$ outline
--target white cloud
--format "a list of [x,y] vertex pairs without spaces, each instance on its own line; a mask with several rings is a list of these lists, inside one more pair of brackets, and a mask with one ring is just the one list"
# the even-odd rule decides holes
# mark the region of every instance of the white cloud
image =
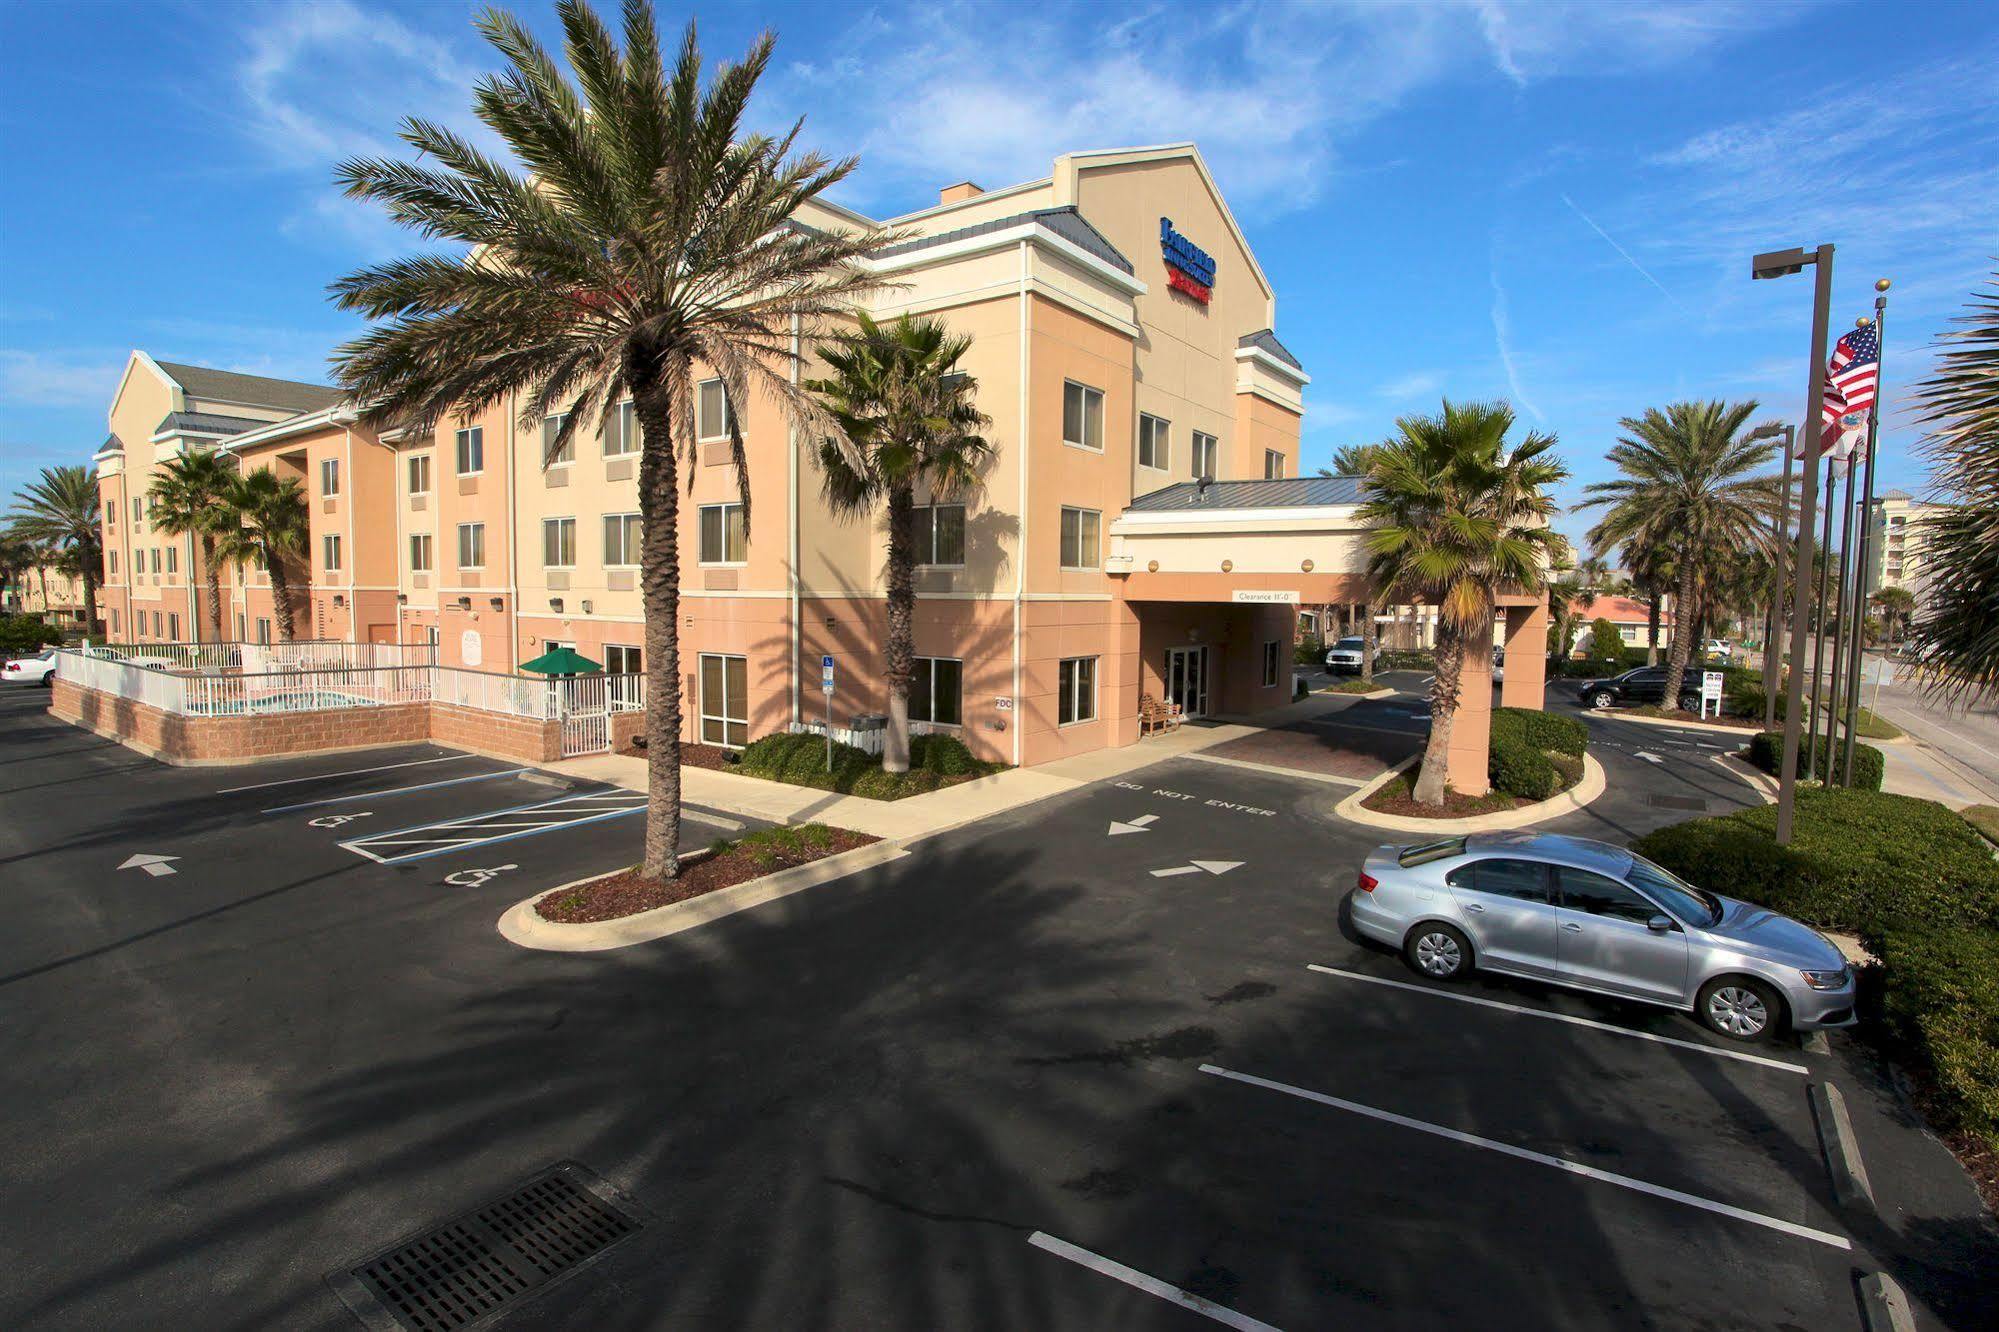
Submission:
[[122,356],[52,355],[42,352],[0,348],[0,402],[15,407],[65,407],[102,404],[110,399],[123,365]]
[[1445,378],[1442,372],[1434,370],[1425,370],[1406,374],[1380,385],[1375,391],[1378,397],[1393,402],[1401,402],[1435,395],[1442,389]]
[[1490,283],[1493,294],[1490,317],[1494,332],[1496,348],[1506,375],[1511,400],[1514,406],[1524,410],[1545,424],[1546,418],[1538,406],[1527,396],[1517,365],[1507,292],[1500,282],[1496,260],[1490,270]]

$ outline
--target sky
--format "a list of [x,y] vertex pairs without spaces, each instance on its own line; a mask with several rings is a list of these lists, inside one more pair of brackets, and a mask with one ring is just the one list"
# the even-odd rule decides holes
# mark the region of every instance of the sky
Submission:
[[[1999,25],[1977,3],[1587,3],[835,4],[662,4],[664,28],[696,18],[709,56],[730,59],[767,27],[779,42],[753,118],[774,130],[803,115],[807,145],[861,161],[836,198],[876,217],[928,206],[940,186],[968,177],[990,188],[1041,177],[1061,151],[1196,140],[1278,292],[1277,332],[1313,374],[1303,438],[1308,472],[1343,444],[1383,439],[1399,415],[1435,409],[1441,398],[1511,401],[1525,427],[1558,435],[1568,504],[1605,477],[1620,418],[1681,399],[1759,400],[1768,419],[1798,419],[1805,405],[1811,275],[1751,283],[1749,257],[1762,250],[1836,243],[1834,336],[1871,308],[1875,278],[1893,278],[1886,330],[1881,485],[1921,493],[1927,480],[1906,398],[1952,318],[1999,265]],[[0,218],[0,498],[47,465],[85,461],[106,434],[106,410],[129,349],[251,373],[326,381],[328,354],[360,326],[326,302],[326,284],[355,266],[416,249],[418,243],[332,185],[332,164],[352,154],[397,154],[396,124],[411,113],[472,130],[471,87],[499,62],[474,29],[475,4],[381,0],[0,5],[10,75],[0,98]],[[559,31],[552,2],[512,6],[551,44]],[[1579,537],[1587,515],[1559,522]]]

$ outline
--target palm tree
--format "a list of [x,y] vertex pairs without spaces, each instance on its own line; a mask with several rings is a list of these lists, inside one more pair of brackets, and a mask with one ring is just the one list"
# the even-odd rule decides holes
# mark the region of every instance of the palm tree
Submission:
[[211,624],[216,643],[224,640],[217,540],[233,523],[226,500],[236,480],[236,469],[224,456],[212,451],[191,451],[172,458],[158,468],[151,490],[151,518],[157,529],[172,536],[194,535],[205,571]]
[[15,494],[15,508],[8,517],[14,535],[74,556],[81,568],[84,589],[86,633],[95,633],[97,574],[102,562],[98,487],[95,470],[78,464],[44,468],[38,478]]
[[[8,529],[0,529],[0,595],[12,586],[25,604],[25,590],[20,581],[28,571],[34,567],[33,544]],[[5,609],[4,596],[0,596],[0,611]]]
[[[1380,444],[1353,444],[1339,447],[1335,450],[1332,469],[1321,469],[1321,475],[1366,478],[1383,452]],[[1363,683],[1372,684],[1378,647],[1378,627],[1374,611],[1374,599],[1372,594],[1359,605],[1363,643],[1361,678]]]
[[1742,429],[1759,406],[1754,400],[1737,404],[1682,402],[1619,422],[1626,434],[1606,455],[1625,474],[1621,479],[1586,486],[1582,508],[1605,506],[1607,512],[1588,536],[1594,546],[1637,544],[1647,555],[1672,557],[1676,579],[1674,602],[1676,624],[1669,654],[1664,698],[1674,706],[1695,639],[1703,584],[1723,552],[1768,548],[1778,498],[1775,478],[1749,475],[1773,457],[1778,444],[1746,440]]
[[1879,610],[1885,637],[1891,641],[1897,640],[1908,623],[1916,603],[1914,595],[1907,588],[1898,586],[1885,586],[1873,593],[1870,600]]
[[828,439],[818,452],[826,496],[835,513],[862,515],[884,500],[887,508],[887,669],[889,719],[882,764],[887,773],[907,772],[909,765],[909,687],[914,655],[914,567],[919,561],[915,527],[916,491],[921,483],[934,500],[954,498],[974,486],[992,456],[992,446],[978,433],[991,424],[975,405],[976,381],[956,368],[972,339],[950,333],[941,320],[903,316],[885,327],[861,312],[856,331],[836,336],[820,351],[833,376],[806,381],[805,388],[818,395],[846,438],[846,446]]
[[309,536],[309,519],[305,495],[297,481],[263,468],[234,476],[223,503],[225,516],[214,535],[215,559],[261,566],[268,570],[280,642],[291,643],[295,638],[292,570],[303,563]]
[[1567,660],[1574,638],[1576,618],[1575,604],[1578,599],[1590,594],[1590,585],[1581,566],[1565,569],[1552,565],[1550,572],[1559,575],[1548,584],[1550,608],[1549,652],[1557,663]]
[[1551,434],[1532,433],[1509,450],[1504,438],[1516,419],[1506,403],[1455,405],[1445,399],[1440,415],[1401,417],[1397,436],[1384,443],[1369,472],[1369,491],[1360,516],[1373,527],[1367,536],[1371,582],[1385,593],[1438,606],[1431,728],[1413,796],[1418,802],[1440,807],[1445,799],[1449,750],[1467,648],[1491,643],[1496,596],[1502,592],[1533,593],[1544,587],[1544,567],[1567,557],[1567,542],[1547,524],[1558,507],[1546,490],[1566,477],[1566,469],[1548,453],[1557,441]]
[[[558,3],[573,84],[517,18],[489,10],[476,22],[507,66],[477,86],[474,111],[532,177],[437,124],[407,119],[401,137],[426,161],[354,160],[337,168],[350,196],[381,202],[392,218],[426,235],[470,248],[470,260],[426,253],[355,271],[334,285],[338,305],[380,322],[338,352],[338,377],[376,421],[427,430],[448,413],[471,414],[508,399],[528,425],[558,410],[567,415],[548,447],[553,455],[629,397],[640,428],[641,585],[646,626],[649,798],[642,877],[658,882],[678,875],[680,751],[678,467],[692,448],[695,366],[707,367],[738,409],[761,394],[803,438],[840,438],[837,425],[794,379],[800,341],[810,342],[877,283],[861,260],[888,236],[798,224],[796,214],[850,174],[855,162],[793,152],[800,124],[778,139],[748,131],[744,110],[773,53],[768,33],[707,82],[692,22],[671,68],[665,66],[650,4],[626,0],[622,47],[583,0]],[[750,485],[736,411],[727,424],[748,526]]]

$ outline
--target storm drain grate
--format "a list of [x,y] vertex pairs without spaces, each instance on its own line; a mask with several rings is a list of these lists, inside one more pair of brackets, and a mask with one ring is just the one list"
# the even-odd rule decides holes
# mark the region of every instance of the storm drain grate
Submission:
[[327,1278],[351,1310],[369,1326],[413,1332],[446,1332],[467,1327],[582,1265],[640,1227],[640,1217],[601,1180],[574,1162],[565,1162],[540,1173],[509,1194],[397,1244],[358,1265]]
[[1656,807],[1685,811],[1704,812],[1708,807],[1707,801],[1703,798],[1653,793],[1648,796],[1649,803]]

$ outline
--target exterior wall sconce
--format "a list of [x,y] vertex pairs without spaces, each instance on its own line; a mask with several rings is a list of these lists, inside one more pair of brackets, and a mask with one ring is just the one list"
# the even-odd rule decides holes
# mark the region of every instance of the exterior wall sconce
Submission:
[[461,596],[457,598],[456,604],[460,610],[469,610],[471,605],[471,600],[469,596]]
[[563,599],[558,597],[553,597],[549,599],[549,606],[551,610],[557,613],[562,612],[564,605]]
[[333,606],[337,608],[343,608],[346,604],[344,594],[335,594],[332,599]]
[[581,602],[581,610],[584,615],[592,614],[593,604],[591,600],[586,599]]
[[1224,559],[1221,564],[1221,568],[1224,573],[1232,572],[1233,568],[1233,564],[1232,560]]
[[1159,562],[1155,559],[1149,561],[1147,567],[1148,572],[1153,573],[1157,573],[1159,569]]
[[1307,573],[1313,572],[1314,566],[1314,561],[1308,558],[1302,561],[1301,566],[1301,571]]
[[495,596],[490,599],[491,608],[497,611],[504,609],[504,602],[503,598]]
[[399,605],[407,605],[409,598],[407,593],[397,593],[397,601]]

